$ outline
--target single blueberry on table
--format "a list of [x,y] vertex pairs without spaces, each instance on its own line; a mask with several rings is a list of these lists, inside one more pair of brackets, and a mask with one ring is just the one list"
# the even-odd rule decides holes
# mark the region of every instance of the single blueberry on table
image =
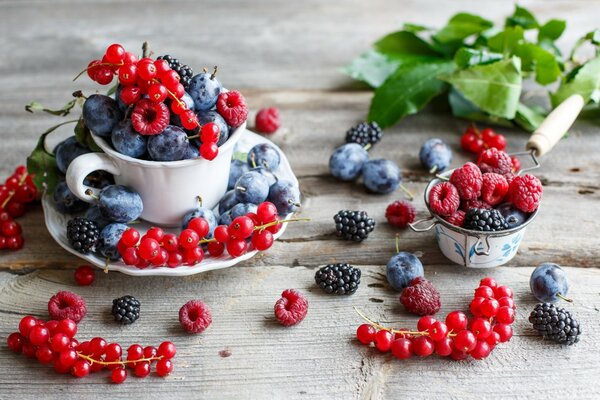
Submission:
[[230,169],[228,184],[227,190],[230,190],[234,188],[235,184],[240,177],[245,173],[249,171],[249,167],[247,163],[236,159],[231,162]]
[[351,181],[357,178],[360,174],[365,163],[368,161],[369,157],[367,151],[360,145],[356,143],[348,143],[337,148],[332,154],[329,161],[329,166],[330,172],[334,177],[343,181]]
[[200,125],[204,125],[208,123],[213,122],[218,126],[220,130],[219,137],[217,144],[219,146],[223,145],[229,137],[230,132],[229,128],[227,124],[223,118],[217,111],[213,110],[206,111],[201,111],[196,114]]
[[250,171],[243,174],[236,183],[234,189],[238,202],[259,204],[265,200],[269,194],[269,187],[267,179],[264,176],[257,172]]
[[152,159],[156,161],[175,161],[183,159],[189,145],[186,133],[183,129],[169,124],[160,134],[151,136],[148,140],[148,151]]
[[99,136],[106,137],[110,136],[115,125],[122,120],[123,116],[118,104],[113,98],[104,95],[94,94],[88,97],[84,103],[82,111],[82,115],[86,126],[90,129],[91,132]]
[[424,271],[422,263],[414,254],[406,252],[399,252],[392,257],[387,264],[386,271],[387,279],[390,286],[396,291],[400,291],[407,287],[414,278],[424,276]]
[[266,143],[262,143],[254,146],[248,153],[247,158],[248,164],[252,167],[264,167],[269,170],[273,172],[277,171],[279,167],[281,160],[279,152],[273,145]]
[[537,267],[533,272],[530,278],[530,288],[533,294],[539,301],[547,303],[553,303],[565,298],[569,290],[569,283],[566,275],[563,269],[558,265],[554,263],[544,263]]
[[194,102],[196,111],[208,111],[216,104],[218,97],[222,90],[222,86],[218,79],[211,73],[201,73],[194,76],[191,80],[188,90],[189,95],[191,96]]
[[205,219],[209,226],[209,232],[206,238],[212,238],[213,232],[217,224],[217,219],[214,213],[211,209],[204,207],[199,206],[195,209],[189,212],[184,216],[182,224],[182,230],[187,228],[190,221],[194,218],[200,217]]
[[65,181],[61,181],[56,185],[53,195],[54,203],[57,210],[61,213],[77,213],[82,211],[86,209],[89,205],[89,204],[81,200],[72,193],[68,187]]
[[369,191],[380,194],[386,194],[394,191],[399,187],[402,178],[400,169],[393,161],[385,159],[379,159],[368,161],[363,165],[362,171],[364,184]]
[[280,180],[272,185],[269,190],[268,201],[272,202],[276,207],[280,216],[284,216],[293,212],[300,206],[300,192],[298,187],[291,182],[286,180]]
[[505,203],[497,207],[498,211],[501,213],[508,225],[508,229],[511,229],[521,225],[528,219],[529,215],[516,208],[513,204],[509,203]]
[[448,145],[440,139],[436,138],[433,138],[426,141],[421,148],[419,154],[420,161],[424,168],[433,173],[445,170],[450,164],[452,160],[452,151]]
[[103,217],[98,206],[92,206],[87,210],[85,214],[85,218],[94,222],[95,222],[99,229],[101,230],[106,226],[112,222]]
[[96,248],[99,253],[104,257],[107,257],[112,260],[116,260],[122,257],[121,256],[117,247],[119,241],[123,233],[128,229],[127,225],[120,223],[112,223],[107,225],[101,230]]
[[65,174],[69,166],[74,159],[81,155],[86,154],[91,152],[90,149],[80,144],[77,140],[75,136],[71,136],[58,144],[55,149],[56,164],[60,172]]
[[221,215],[228,211],[230,211],[234,206],[240,202],[237,197],[236,195],[236,191],[234,190],[230,190],[224,194],[219,203],[219,205],[218,210]]
[[138,219],[142,213],[143,209],[143,203],[140,195],[135,191],[127,187],[120,185],[110,185],[101,190],[98,197],[98,206],[103,217],[114,222],[127,223]]
[[130,120],[126,120],[118,123],[113,129],[111,137],[114,148],[120,153],[133,158],[139,158],[145,154],[147,150],[147,137],[135,131]]
[[249,213],[256,213],[257,209],[258,206],[256,204],[248,203],[239,203],[236,205],[230,210],[232,219],[236,218],[240,216],[243,216]]

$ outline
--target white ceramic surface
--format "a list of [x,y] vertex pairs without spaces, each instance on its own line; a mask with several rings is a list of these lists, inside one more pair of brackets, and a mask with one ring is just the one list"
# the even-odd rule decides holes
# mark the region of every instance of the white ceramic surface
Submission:
[[226,191],[231,159],[236,144],[245,132],[246,122],[234,131],[226,143],[220,147],[218,156],[213,160],[195,159],[167,162],[147,161],[126,156],[114,150],[110,144],[101,137],[93,135],[94,140],[105,153],[90,153],[79,156],[69,166],[66,176],[67,185],[76,196],[87,202],[93,203],[95,198],[85,193],[89,189],[97,195],[98,191],[83,184],[85,177],[95,170],[104,170],[114,175],[116,183],[137,190],[143,201],[142,219],[157,225],[174,227],[179,225],[184,214],[194,207],[197,201],[197,196],[201,196],[204,207],[214,208]]
[[[206,257],[202,262],[192,266],[180,266],[175,268],[161,267],[150,267],[143,269],[125,265],[122,261],[108,263],[108,270],[122,272],[129,275],[142,276],[158,275],[163,276],[184,276],[232,266],[242,261],[252,258],[258,251],[252,250],[240,257],[234,259],[225,253],[219,257]],[[106,268],[106,260],[93,254],[84,255],[73,250],[69,244],[66,235],[67,220],[72,217],[60,213],[55,209],[52,198],[45,195],[42,200],[46,226],[53,239],[62,247],[69,252],[102,269]],[[246,153],[254,145],[267,142],[276,147],[281,156],[281,163],[276,175],[281,179],[288,180],[298,186],[298,182],[284,153],[275,145],[267,139],[246,129],[235,147],[236,152]],[[143,222],[135,226],[142,235],[152,226],[148,223]],[[286,229],[287,223],[284,223],[280,231],[274,235],[275,239],[279,238]],[[186,208],[186,212],[196,207],[194,203]],[[177,233],[179,229],[165,229],[173,233]],[[226,186],[228,177],[224,178]],[[292,214],[285,217],[290,218]]]

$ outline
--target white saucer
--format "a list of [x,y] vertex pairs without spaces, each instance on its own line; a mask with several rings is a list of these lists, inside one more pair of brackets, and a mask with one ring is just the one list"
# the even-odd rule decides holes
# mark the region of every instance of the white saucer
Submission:
[[[142,276],[183,276],[230,267],[253,257],[259,251],[253,250],[239,257],[233,258],[226,253],[218,257],[213,257],[206,254],[203,262],[190,266],[181,266],[173,268],[165,267],[154,267],[150,266],[144,269],[140,269],[133,266],[129,266],[120,261],[113,261],[106,265],[106,260],[95,255],[91,254],[84,255],[71,248],[66,236],[66,229],[67,223],[71,216],[60,213],[55,209],[52,199],[47,195],[43,195],[42,202],[46,226],[53,239],[62,247],[69,252],[102,269],[107,268],[111,271],[118,271],[129,275]],[[272,145],[280,152],[281,162],[277,174],[278,178],[288,180],[298,186],[298,181],[292,170],[288,160],[280,148],[264,137],[247,130],[236,145],[236,152],[247,153],[254,145],[267,142]],[[134,226],[142,235],[152,226],[144,221]],[[275,239],[279,238],[286,229],[287,223],[284,223],[278,233],[274,235]],[[173,229],[164,229],[172,233],[179,233]],[[285,217],[290,218],[292,213]]]

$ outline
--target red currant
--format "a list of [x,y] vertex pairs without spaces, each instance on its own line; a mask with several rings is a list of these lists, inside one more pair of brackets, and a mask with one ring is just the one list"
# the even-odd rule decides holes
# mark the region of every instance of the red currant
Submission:
[[506,306],[515,309],[516,307],[513,299],[505,296],[506,297],[503,297],[498,300],[500,308]]
[[17,202],[28,203],[32,202],[36,198],[37,194],[37,190],[35,186],[21,185],[16,191],[14,198]]
[[391,345],[391,351],[394,356],[399,359],[406,359],[410,358],[413,353],[413,342],[409,339],[404,338],[400,338],[393,341]]
[[249,217],[245,216],[240,216],[235,218],[229,226],[228,229],[231,238],[240,239],[245,239],[251,236],[254,229],[254,223]]
[[96,81],[96,75],[99,69],[99,65],[102,63],[101,60],[93,60],[88,64],[87,69],[87,73],[90,78],[91,79],[95,81]]
[[172,91],[174,90],[179,83],[180,79],[180,77],[175,70],[169,70],[160,74],[159,79],[161,80],[162,84],[166,86],[166,88]]
[[152,258],[151,263],[155,266],[162,266],[167,264],[169,258],[169,254],[167,250],[163,248],[160,248],[158,255],[153,259]]
[[214,159],[218,154],[218,147],[216,143],[210,143],[206,142],[208,143],[202,143],[199,149],[199,152],[202,157],[210,161]]
[[479,360],[486,358],[491,353],[492,349],[486,341],[478,341],[475,346],[473,350],[469,353],[474,359]]
[[120,359],[122,355],[122,347],[117,343],[111,343],[106,346],[105,353],[105,360],[108,361],[116,361]]
[[156,357],[157,353],[157,348],[153,346],[146,346],[144,349],[144,358],[151,358]]
[[363,344],[368,345],[374,341],[377,331],[374,327],[368,324],[361,324],[357,329],[356,335],[358,340]]
[[89,286],[94,282],[95,278],[95,271],[90,265],[84,265],[77,268],[74,273],[74,278],[76,283],[81,286]]
[[162,359],[170,359],[174,357],[176,353],[176,349],[175,345],[171,342],[169,341],[165,341],[160,344],[157,350],[157,356],[162,357],[164,358]]
[[35,317],[31,316],[26,316],[21,319],[21,320],[19,324],[19,333],[25,337],[28,337],[30,331],[33,327],[37,325],[37,320]]
[[209,231],[210,228],[208,223],[205,219],[200,217],[196,217],[196,218],[191,219],[188,225],[188,229],[192,229],[193,230],[197,233],[200,238],[206,237],[208,235]]
[[50,344],[53,351],[58,352],[69,349],[71,345],[71,340],[68,336],[63,333],[57,333],[52,336],[52,337],[50,341]]
[[266,230],[260,230],[252,235],[252,239],[251,240],[252,244],[256,250],[262,251],[266,250],[271,247],[274,241],[273,235],[270,231]]
[[514,322],[515,314],[515,312],[513,308],[506,306],[504,306],[499,308],[497,313],[495,317],[496,317],[496,321],[500,323],[511,324]]
[[171,90],[177,99],[181,99],[185,93],[185,91],[184,86],[180,83],[179,82],[176,86],[171,89]]
[[129,247],[125,249],[125,250],[121,255],[125,264],[128,265],[133,266],[137,266],[140,262],[141,258],[139,255],[138,249],[134,247]]
[[179,239],[180,246],[185,249],[189,249],[195,247],[197,247],[200,240],[200,238],[197,232],[193,230],[188,228],[183,230],[180,234]]
[[378,350],[382,352],[386,352],[390,351],[393,339],[392,333],[386,330],[381,330],[376,333],[375,338],[375,345]]
[[477,342],[475,335],[469,330],[462,330],[456,334],[456,335],[453,339],[453,343],[456,350],[468,353],[473,350]]
[[137,81],[138,78],[136,65],[130,64],[120,67],[118,74],[119,78],[119,81],[122,85],[127,86],[134,85]]
[[63,333],[72,339],[74,339],[73,338],[77,332],[77,323],[74,321],[70,319],[64,319],[59,322],[59,323],[56,330],[58,332]]
[[111,83],[113,79],[114,75],[114,73],[110,67],[99,67],[99,68],[96,74],[95,73],[96,82],[102,85],[107,85]]
[[70,367],[76,362],[78,357],[76,351],[72,349],[68,349],[63,351],[59,353],[57,360],[58,363],[63,367]]
[[495,297],[497,298],[508,297],[513,298],[513,293],[512,289],[506,286],[498,286],[495,290]]
[[23,203],[14,201],[10,201],[6,206],[5,209],[11,217],[15,218],[19,218],[25,214],[25,207]]
[[470,304],[470,311],[473,316],[478,317],[482,316],[483,315],[480,310],[481,305],[486,299],[482,297],[474,297]]
[[0,235],[0,250],[2,250],[6,248],[7,246],[7,238],[3,236]]
[[6,240],[6,246],[9,250],[14,251],[18,250],[22,248],[24,244],[24,240],[22,236],[14,236],[7,239]]
[[435,351],[438,355],[443,356],[447,356],[451,354],[453,350],[453,342],[452,338],[448,337],[446,337],[442,340],[438,341],[435,342]]
[[156,67],[152,59],[147,58],[143,58],[137,63],[138,71],[138,76],[142,79],[148,81],[152,80],[156,75]]
[[499,304],[497,300],[492,298],[488,298],[483,301],[479,307],[479,309],[482,315],[488,317],[495,317],[497,313],[499,308]]
[[156,102],[162,102],[167,98],[168,92],[165,86],[161,84],[157,83],[153,83],[155,84],[150,85],[148,89],[148,95],[151,101]]
[[492,332],[492,327],[490,323],[487,319],[483,318],[476,318],[471,324],[471,330],[477,339],[480,340],[486,339]]
[[149,375],[150,371],[150,363],[148,362],[139,362],[141,363],[137,363],[134,369],[134,373],[136,377],[145,377]]
[[467,328],[468,320],[467,316],[463,312],[457,311],[452,311],[447,315],[446,320],[446,324],[448,328],[454,332],[458,332]]
[[162,359],[157,362],[156,367],[156,372],[158,376],[163,377],[169,375],[173,370],[173,364],[170,360],[166,359]]
[[179,116],[182,124],[185,129],[192,130],[198,126],[198,120],[196,114],[191,110],[186,110],[179,114]]
[[112,382],[116,384],[120,384],[124,382],[125,381],[127,377],[127,373],[126,369],[122,368],[118,368],[113,370],[111,374],[111,378]]
[[419,320],[417,324],[417,329],[420,331],[425,331],[434,323],[438,321],[433,317],[431,316],[424,316],[419,319]]
[[177,251],[179,247],[179,243],[178,239],[176,235],[168,233],[164,235],[162,243],[164,248],[168,251],[171,252]]
[[47,364],[53,361],[54,357],[54,353],[51,348],[47,345],[42,345],[37,348],[36,353],[36,357],[39,362],[43,364]]
[[215,228],[214,233],[214,237],[217,241],[218,242],[222,243],[226,243],[229,241],[230,237],[228,227],[225,225],[220,225]]
[[105,339],[104,339],[100,337],[95,337],[89,341],[89,351],[94,357],[98,357],[103,356],[105,352],[108,344]]
[[508,341],[512,338],[513,334],[513,332],[512,327],[508,324],[500,323],[496,323],[493,328],[494,332],[498,333],[499,337],[499,342],[503,343]]
[[81,359],[75,362],[72,367],[72,375],[79,378],[86,376],[90,373],[91,367],[88,361]]
[[36,356],[37,347],[32,344],[27,340],[23,342],[22,349],[22,353],[25,357],[30,358],[35,358]]
[[422,357],[426,357],[430,355],[434,352],[435,348],[434,342],[428,337],[424,336],[419,336],[413,339],[413,351],[415,355]]
[[495,289],[498,285],[495,279],[494,279],[490,277],[486,277],[480,280],[480,286],[487,286],[493,289]]
[[204,125],[203,124],[200,134],[200,139],[202,143],[217,143],[219,139],[220,131],[219,127],[215,122],[210,122]]
[[256,213],[260,222],[263,223],[268,223],[274,221],[277,216],[278,212],[276,207],[273,203],[269,202],[264,202],[258,205]]
[[486,338],[486,341],[490,346],[493,349],[499,342],[500,344],[500,334],[494,331]]
[[183,264],[183,256],[181,253],[177,252],[173,252],[169,253],[169,258],[167,262],[167,265],[172,268],[174,268],[178,266]]
[[442,340],[447,336],[448,332],[448,328],[446,324],[442,322],[437,321],[432,324],[431,324],[427,330],[429,332],[429,336],[431,340],[436,341]]
[[140,100],[142,95],[142,91],[140,87],[136,86],[124,86],[120,93],[120,98],[127,106],[132,105],[136,103]]
[[246,253],[248,246],[247,242],[243,239],[230,239],[227,243],[226,248],[228,253],[233,257],[238,257]]
[[157,240],[150,238],[143,238],[140,243],[139,248],[139,254],[142,259],[149,261],[153,259],[158,255],[160,250],[160,246]]
[[504,136],[495,132],[490,128],[486,128],[481,131],[481,136],[484,142],[488,148],[495,148],[499,150],[505,150],[507,142]]
[[37,346],[41,345],[47,342],[50,336],[49,330],[45,326],[39,325],[35,325],[37,326],[33,326],[29,332],[28,338],[32,345]]
[[[276,234],[281,229],[282,225],[281,223],[277,223],[273,225],[272,225],[267,228],[265,228],[271,232],[271,233]],[[279,221],[281,221],[280,220],[279,216],[276,216],[274,220],[271,222]]]
[[161,74],[162,74],[170,70],[170,67],[168,63],[164,60],[156,60],[155,59],[154,64],[156,68],[157,74],[160,78]]
[[214,257],[218,257],[218,256],[222,255],[225,249],[225,245],[223,243],[215,242],[209,242],[207,246],[207,249],[210,255]]
[[18,332],[13,332],[8,336],[7,340],[7,344],[10,350],[16,353],[17,353],[21,352],[23,344],[25,340],[25,338]]
[[107,49],[105,54],[107,61],[114,64],[118,64],[122,63],[125,57],[125,51],[123,47],[119,44],[111,44]]
[[185,249],[183,256],[183,263],[187,265],[192,266],[202,261],[204,257],[204,253],[201,247],[197,246],[189,249]]
[[480,286],[475,290],[474,297],[494,298],[494,292],[492,288],[487,286]]
[[136,361],[142,358],[143,358],[143,347],[138,344],[133,344],[128,348],[127,353],[127,360],[130,361]]

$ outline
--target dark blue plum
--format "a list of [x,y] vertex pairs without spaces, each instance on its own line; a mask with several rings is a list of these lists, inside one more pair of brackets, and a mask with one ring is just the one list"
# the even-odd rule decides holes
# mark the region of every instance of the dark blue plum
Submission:
[[395,191],[399,186],[402,178],[400,169],[393,161],[384,159],[378,159],[366,162],[363,167],[362,172],[364,184],[369,191],[380,194],[386,194]]
[[530,288],[534,296],[541,302],[550,303],[558,302],[562,297],[565,298],[569,290],[569,283],[566,275],[564,271],[559,265],[552,263],[544,263],[537,267],[533,272],[530,278]]
[[386,268],[387,281],[392,288],[397,291],[402,291],[415,277],[424,277],[424,271],[422,263],[414,254],[406,252],[399,252],[392,257],[389,261]]
[[58,144],[55,149],[55,154],[57,166],[60,172],[65,174],[69,166],[74,159],[79,156],[91,152],[90,149],[80,144],[75,137],[76,136],[71,136]]
[[284,216],[295,211],[300,206],[300,193],[298,187],[291,182],[286,180],[280,180],[272,185],[269,190],[268,201],[272,202],[276,207],[280,216]]
[[251,212],[256,214],[257,209],[257,205],[250,203],[239,203],[233,207],[230,211],[231,211],[231,217],[232,219],[236,218],[240,216],[243,216]]
[[123,116],[118,104],[113,98],[104,95],[94,94],[88,97],[83,105],[82,114],[85,124],[94,134],[109,138],[115,125],[122,120]]
[[233,190],[235,191],[238,202],[247,203],[259,204],[265,200],[269,194],[269,187],[267,179],[264,176],[257,172],[252,172],[250,171],[243,174],[237,181]]
[[249,167],[247,163],[239,160],[232,160],[230,167],[230,170],[227,190],[230,190],[234,188],[235,184],[240,177],[245,173],[249,171]]
[[126,120],[118,123],[113,129],[111,137],[114,148],[120,153],[135,158],[140,158],[147,152],[147,136],[142,135],[135,131],[130,120]]
[[128,229],[127,225],[120,223],[112,223],[107,225],[101,230],[96,248],[99,253],[104,257],[106,257],[112,260],[117,260],[121,257],[117,247],[119,241],[124,231]]
[[85,214],[85,218],[92,221],[96,223],[99,229],[101,230],[107,225],[111,223],[112,222],[103,217],[98,206],[92,206],[87,210]]
[[61,213],[77,213],[82,211],[86,209],[89,205],[89,204],[81,200],[74,195],[70,190],[67,185],[65,181],[61,181],[55,188],[53,195],[54,203],[57,210]]
[[505,203],[497,207],[497,208],[504,218],[508,225],[510,230],[511,229],[521,225],[528,219],[529,215],[516,208],[513,204],[509,203]]
[[151,136],[148,140],[148,151],[152,159],[156,161],[175,161],[183,159],[189,145],[186,133],[183,129],[172,125],[168,125],[161,134]]
[[191,143],[189,143],[187,148],[186,149],[183,159],[194,159],[199,157],[200,155],[199,151],[199,147]]
[[189,223],[193,218],[200,217],[205,219],[209,226],[209,233],[206,238],[212,238],[214,229],[217,225],[217,219],[213,211],[205,207],[199,207],[187,213],[184,217],[182,223],[182,230],[187,228]]
[[237,204],[240,202],[238,199],[234,190],[229,190],[231,191],[226,192],[224,196],[221,199],[219,203],[219,207],[218,208],[219,214],[222,214],[230,210]]
[[219,225],[230,225],[232,221],[232,215],[231,210],[228,211],[220,215],[218,221]]
[[188,91],[194,102],[196,111],[206,111],[211,109],[216,104],[218,97],[222,90],[222,84],[210,73],[201,73],[196,75],[191,79]]
[[369,157],[367,151],[360,145],[356,143],[348,143],[337,148],[332,154],[329,161],[329,166],[330,172],[334,177],[343,181],[351,181],[356,179],[360,174],[364,164],[368,161]]
[[260,174],[266,178],[269,186],[272,186],[278,179],[276,175],[265,167],[257,167],[255,168],[251,168],[250,171],[259,173]]
[[248,164],[252,167],[256,167],[260,166],[264,167],[273,172],[277,171],[279,167],[281,159],[279,152],[273,145],[266,143],[262,143],[254,146],[248,153],[247,158]]
[[114,222],[127,223],[138,219],[142,213],[143,209],[143,203],[140,195],[135,191],[127,187],[120,185],[110,185],[101,190],[99,194],[98,206],[103,217]]
[[119,84],[115,92],[115,97],[114,97],[118,105],[120,110],[124,113],[126,112],[129,107],[129,106],[122,101],[120,95],[121,97],[121,92],[123,88],[123,86]]
[[212,122],[216,123],[220,130],[219,140],[217,144],[219,146],[223,145],[229,137],[230,132],[227,124],[221,115],[217,112],[213,110],[206,111],[201,111],[197,113],[198,121],[202,125]]
[[450,164],[452,160],[452,151],[449,146],[440,139],[436,138],[433,138],[426,141],[420,149],[419,156],[422,166],[433,173],[445,170]]

